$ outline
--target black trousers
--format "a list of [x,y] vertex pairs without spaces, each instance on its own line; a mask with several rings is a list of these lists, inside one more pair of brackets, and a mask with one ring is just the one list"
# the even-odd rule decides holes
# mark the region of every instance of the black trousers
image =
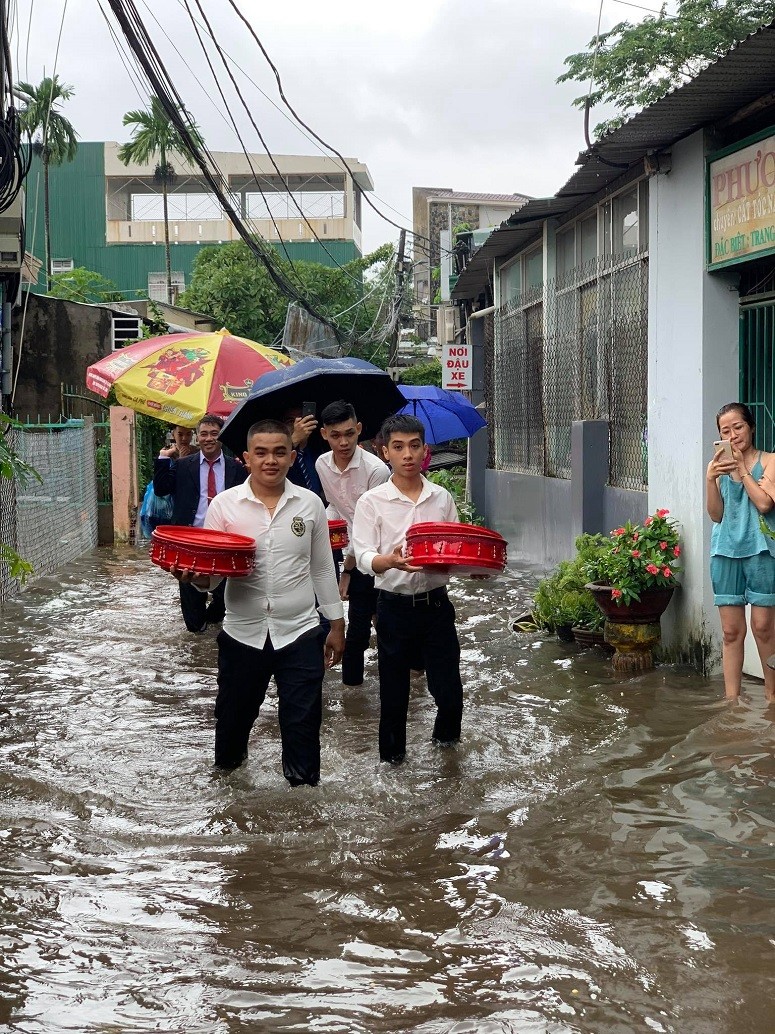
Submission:
[[224,595],[226,583],[225,578],[213,591],[211,595],[211,601],[208,606],[208,594],[197,590],[194,586],[181,582],[179,584],[181,609],[185,625],[189,632],[200,632],[206,623],[215,624],[221,624],[225,615],[225,606]]
[[216,701],[215,764],[224,768],[238,767],[246,757],[250,733],[264,699],[270,679],[274,675],[278,691],[283,773],[291,785],[317,785],[320,773],[320,731],[322,712],[322,686],[324,674],[323,633],[319,627],[284,648],[274,649],[268,637],[264,649],[257,649],[238,642],[222,631],[218,634],[218,692]]
[[428,688],[438,708],[433,730],[433,738],[441,742],[455,741],[460,737],[463,706],[463,693],[459,667],[460,649],[455,626],[455,610],[445,591],[437,591],[428,602],[414,602],[412,597],[396,598],[391,594],[378,593],[377,608],[377,635],[380,694],[379,751],[381,760],[394,761],[402,759],[406,750],[406,727],[410,686],[410,670],[421,656],[426,670]]
[[377,594],[374,585],[374,577],[365,575],[355,568],[350,573],[348,596],[348,621],[344,652],[342,660],[342,681],[345,685],[356,686],[364,681],[364,654],[369,645],[372,628],[372,618],[376,614]]

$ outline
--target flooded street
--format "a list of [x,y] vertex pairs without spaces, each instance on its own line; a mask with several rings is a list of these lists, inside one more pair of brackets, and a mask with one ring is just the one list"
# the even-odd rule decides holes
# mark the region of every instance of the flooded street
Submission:
[[750,683],[737,707],[724,704],[721,682],[668,666],[624,684],[617,682],[604,654],[512,632],[511,621],[529,599],[532,576],[515,572],[492,585],[454,582],[466,692],[463,743],[454,751],[431,745],[432,702],[418,679],[410,703],[408,759],[400,769],[378,764],[376,662],[373,652],[363,689],[344,689],[332,671],[326,679],[321,785],[290,790],[281,774],[275,691],[271,690],[253,734],[249,762],[230,776],[212,774],[215,632],[196,638],[183,632],[174,581],[151,566],[144,550],[101,550],[74,563],[61,578],[35,582],[3,612],[0,639],[0,1022],[4,1031],[44,1034],[63,1032],[436,1032],[762,1034],[775,1029],[775,734],[759,683]]

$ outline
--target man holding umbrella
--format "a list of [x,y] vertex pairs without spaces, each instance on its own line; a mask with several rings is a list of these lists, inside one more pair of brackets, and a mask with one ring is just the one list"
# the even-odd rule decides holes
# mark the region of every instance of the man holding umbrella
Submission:
[[[213,414],[206,414],[199,422],[197,429],[200,451],[172,462],[177,453],[175,446],[161,450],[154,466],[153,491],[159,497],[174,495],[173,524],[186,526],[203,527],[210,502],[219,493],[244,481],[249,473],[243,465],[224,455],[218,437],[224,422],[222,418]],[[180,582],[180,605],[186,627],[192,633],[203,633],[208,624],[221,624],[225,612],[224,595],[225,583],[221,582],[213,591],[212,600],[208,607],[207,596],[185,582]]]

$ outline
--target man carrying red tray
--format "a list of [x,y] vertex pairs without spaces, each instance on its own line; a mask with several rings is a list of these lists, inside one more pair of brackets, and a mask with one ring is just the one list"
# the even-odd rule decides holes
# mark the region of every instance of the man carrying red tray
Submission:
[[[215,765],[223,770],[239,767],[246,758],[249,736],[273,675],[277,686],[284,775],[291,785],[317,785],[320,773],[320,733],[324,669],[340,661],[344,648],[343,604],[339,598],[323,503],[313,492],[289,482],[286,477],[295,457],[289,428],[277,420],[264,420],[250,427],[244,459],[250,474],[247,481],[215,496],[208,510],[204,528],[246,536],[256,540],[255,565],[249,576],[226,579],[224,624],[218,638],[218,693],[216,701]],[[217,579],[173,568],[173,575],[203,593],[213,588]],[[316,607],[316,597],[321,612],[331,623],[326,637]]]
[[[326,406],[321,413],[321,434],[331,450],[323,453],[316,459],[316,470],[329,505],[329,517],[339,516],[347,522],[348,537],[352,538],[352,525],[356,504],[364,493],[388,480],[391,471],[382,460],[357,446],[362,429],[353,406],[342,399]],[[345,650],[342,662],[342,683],[348,686],[360,686],[364,680],[364,654],[369,645],[373,618],[376,612],[376,593],[373,575],[364,574],[357,569],[354,552],[351,544],[344,556],[339,582],[340,598],[349,601]]]
[[381,760],[399,765],[406,754],[406,727],[410,686],[410,671],[418,656],[423,657],[429,690],[438,707],[432,737],[442,747],[456,743],[460,738],[463,703],[463,693],[459,667],[460,649],[455,626],[455,610],[447,595],[448,573],[414,566],[402,555],[407,531],[412,525],[427,522],[458,522],[456,506],[449,491],[425,479],[422,474],[425,445],[423,424],[414,416],[400,414],[387,418],[381,430],[384,455],[394,472],[387,482],[365,493],[356,505],[353,526],[353,544],[358,567],[365,574],[374,573],[377,592],[377,636],[380,695],[379,753]]

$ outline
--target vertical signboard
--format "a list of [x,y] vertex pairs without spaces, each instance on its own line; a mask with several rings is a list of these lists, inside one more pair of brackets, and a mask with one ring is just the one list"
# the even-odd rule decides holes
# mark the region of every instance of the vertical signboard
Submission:
[[442,347],[442,385],[443,389],[462,390],[472,390],[472,349],[469,344],[445,343]]

